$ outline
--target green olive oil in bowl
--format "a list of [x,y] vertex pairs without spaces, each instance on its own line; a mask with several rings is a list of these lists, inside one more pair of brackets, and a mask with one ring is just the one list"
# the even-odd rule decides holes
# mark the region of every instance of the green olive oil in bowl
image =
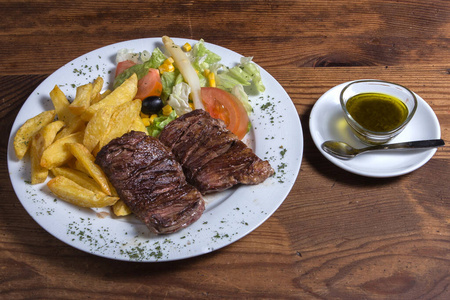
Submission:
[[412,118],[417,108],[417,100],[413,92],[403,86],[393,83],[377,80],[358,80],[350,83],[342,89],[340,96],[340,101],[346,121],[356,136],[363,142],[367,144],[382,144],[387,142],[399,134],[409,122]]
[[406,119],[408,115],[408,107],[399,99],[390,95],[379,93],[364,93],[353,96],[346,103],[347,110],[352,117],[357,122],[363,127],[371,131],[378,132],[385,132],[393,130],[400,126]]

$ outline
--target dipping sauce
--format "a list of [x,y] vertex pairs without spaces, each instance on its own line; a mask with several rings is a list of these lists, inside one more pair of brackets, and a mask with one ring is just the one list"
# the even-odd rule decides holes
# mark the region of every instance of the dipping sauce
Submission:
[[400,126],[406,119],[408,115],[408,107],[399,99],[390,95],[379,93],[362,93],[354,96],[349,99],[346,104],[346,108],[349,113],[356,122],[363,127],[368,130],[376,132],[385,132],[390,131]]

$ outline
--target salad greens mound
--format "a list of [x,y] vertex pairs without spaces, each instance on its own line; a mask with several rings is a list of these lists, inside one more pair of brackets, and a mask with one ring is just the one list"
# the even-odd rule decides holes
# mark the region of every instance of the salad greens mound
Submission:
[[[208,87],[208,81],[204,71],[213,73],[216,81],[216,87],[229,92],[238,98],[242,103],[249,114],[253,111],[248,99],[248,94],[252,92],[260,93],[265,91],[265,87],[262,81],[260,71],[257,65],[252,62],[253,57],[242,57],[239,63],[231,67],[224,65],[221,61],[221,57],[207,48],[203,38],[193,45],[191,51],[185,52],[191,63],[198,75],[201,87]],[[168,116],[161,115],[154,119],[152,125],[148,128],[149,134],[156,136],[164,127],[169,122],[179,116],[192,110],[189,101],[190,88],[175,65],[175,69],[170,72],[164,72],[160,75],[163,88],[161,98],[165,104],[169,104],[173,108],[173,112]],[[150,68],[158,68],[165,62],[168,57],[161,49],[157,47],[152,52],[146,51],[137,53],[130,49],[122,49],[118,51],[116,58],[116,63],[127,60],[134,61],[135,65],[127,69],[115,78],[113,85],[114,89],[121,84],[135,72],[139,79],[145,76],[148,72]]]

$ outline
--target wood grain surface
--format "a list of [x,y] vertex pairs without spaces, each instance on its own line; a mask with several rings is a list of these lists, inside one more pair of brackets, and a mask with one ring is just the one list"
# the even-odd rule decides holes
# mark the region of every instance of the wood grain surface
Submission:
[[[427,164],[412,173],[394,178],[377,179],[354,175],[331,164],[316,148],[309,132],[309,115],[316,100],[332,86],[354,79],[375,78],[403,84],[421,96],[435,112],[441,125],[441,135],[448,145],[450,137],[450,6],[447,0],[416,0],[402,1],[386,0],[239,1],[0,1],[0,127],[0,299],[168,299],[233,298],[300,299],[450,299],[450,149],[442,146]],[[294,187],[279,209],[263,224],[246,237],[222,249],[199,257],[174,262],[152,263],[135,263],[110,260],[84,253],[61,242],[42,229],[26,212],[14,193],[7,170],[7,149],[11,126],[24,101],[47,76],[71,60],[94,49],[114,43],[137,38],[158,37],[163,35],[205,40],[248,56],[265,69],[284,87],[294,103],[303,127],[304,150],[301,168]]]

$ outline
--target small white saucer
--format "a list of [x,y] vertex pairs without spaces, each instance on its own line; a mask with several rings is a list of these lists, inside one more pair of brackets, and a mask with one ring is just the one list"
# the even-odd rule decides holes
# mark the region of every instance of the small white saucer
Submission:
[[[321,145],[324,141],[331,140],[343,141],[355,147],[362,147],[366,146],[354,136],[345,119],[341,109],[339,98],[340,92],[349,82],[338,85],[331,89],[321,96],[315,104],[311,112],[309,121],[310,131],[313,140],[318,149],[327,159],[340,168],[359,175],[371,177],[392,177],[402,175],[413,171],[424,165],[433,156],[437,149],[425,149],[402,151],[391,151],[373,152],[361,155],[349,160],[342,160],[334,157],[326,153],[322,150]],[[440,139],[440,124],[435,114],[429,105],[419,96],[415,94],[418,101],[418,107],[414,116],[402,132],[389,143],[393,143],[407,141],[431,139]]]

